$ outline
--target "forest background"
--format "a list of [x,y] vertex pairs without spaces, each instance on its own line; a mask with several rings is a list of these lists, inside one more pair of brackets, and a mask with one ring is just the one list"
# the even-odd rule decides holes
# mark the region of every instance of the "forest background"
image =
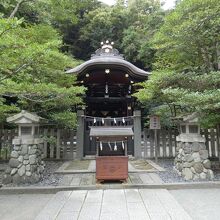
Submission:
[[78,105],[82,104],[82,99],[86,88],[77,85],[75,76],[65,74],[65,70],[71,68],[88,59],[93,52],[100,46],[100,42],[107,39],[115,42],[115,46],[125,57],[129,61],[135,65],[153,73],[148,81],[141,83],[142,88],[134,95],[139,99],[146,115],[150,113],[160,114],[164,126],[172,126],[171,118],[197,111],[201,124],[205,127],[212,127],[220,124],[220,64],[219,60],[220,52],[220,4],[218,0],[188,0],[176,1],[176,7],[171,10],[162,10],[159,0],[129,0],[126,6],[123,0],[117,0],[115,5],[109,6],[96,0],[64,0],[60,1],[52,0],[1,0],[0,5],[0,121],[4,122],[8,115],[24,109],[34,112],[62,126],[73,128],[76,124],[76,110]]

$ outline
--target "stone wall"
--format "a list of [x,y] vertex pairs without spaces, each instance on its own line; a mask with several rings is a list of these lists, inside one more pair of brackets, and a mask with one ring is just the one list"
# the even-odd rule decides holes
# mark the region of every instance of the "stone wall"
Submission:
[[25,183],[35,183],[39,181],[42,177],[42,174],[44,170],[45,166],[45,164],[41,159],[43,143],[41,139],[37,138],[27,138],[23,139],[19,138],[17,138],[13,140],[13,150],[11,153],[11,157],[9,161],[9,167],[6,169],[3,181],[4,184],[12,183],[16,184]]
[[190,139],[190,133],[189,135],[188,133],[189,137],[185,138],[184,137],[184,136],[177,138],[177,143],[176,156],[174,162],[175,168],[180,176],[182,176],[185,180],[189,180],[208,179],[210,180],[214,178],[214,175],[212,170],[211,169],[211,163],[209,159],[208,158],[208,151],[206,150],[205,141],[201,136],[196,138],[195,137]]

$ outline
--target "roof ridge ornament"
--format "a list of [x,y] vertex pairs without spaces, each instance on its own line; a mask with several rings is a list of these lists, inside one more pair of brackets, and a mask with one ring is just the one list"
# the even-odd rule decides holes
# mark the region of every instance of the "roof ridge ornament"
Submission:
[[120,54],[118,50],[114,48],[113,49],[114,42],[109,43],[111,42],[108,40],[104,41],[106,42],[101,42],[101,48],[100,48],[94,52],[96,53],[91,55],[91,59],[93,59],[107,56],[120,58],[120,59],[124,59],[122,54]]
[[106,50],[109,49],[113,49],[114,42],[111,42],[110,44],[109,40],[106,40],[105,44],[104,42],[101,42],[101,48]]

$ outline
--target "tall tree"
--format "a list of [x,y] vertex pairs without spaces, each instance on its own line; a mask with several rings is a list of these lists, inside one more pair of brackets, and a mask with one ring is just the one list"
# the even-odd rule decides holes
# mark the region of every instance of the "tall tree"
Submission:
[[154,38],[155,49],[157,49],[157,60],[155,63],[155,67],[159,69],[166,67],[181,71],[197,71],[208,72],[218,69],[219,49],[220,33],[219,35],[220,17],[220,5],[218,0],[183,0],[177,5],[176,9],[167,16],[164,24]]
[[135,64],[140,67],[150,70],[152,69],[152,64],[154,60],[155,49],[153,47],[151,43],[153,37],[155,33],[163,23],[165,13],[160,7],[160,2],[151,0],[146,1],[142,0],[135,0],[131,1],[128,1],[128,10],[129,24],[128,28],[124,32],[122,40],[123,51],[125,55],[126,59],[127,59]]
[[15,18],[6,19],[2,18],[0,20],[0,78],[0,119],[4,120],[7,115],[11,112],[18,111],[21,109],[25,109],[36,112],[40,115],[66,126],[71,127],[75,126],[75,115],[72,111],[75,105],[82,103],[80,95],[84,93],[84,88],[75,85],[76,79],[74,76],[65,74],[65,69],[72,66],[75,66],[78,62],[60,52],[59,49],[62,45],[62,41],[60,36],[57,31],[50,26],[46,25],[42,25],[25,26],[22,20]]
[[[149,106],[149,103],[157,103],[153,111],[165,116],[167,119],[167,115],[172,116],[193,112],[198,112],[200,116],[200,120],[203,126],[210,127],[214,126],[220,123],[219,77],[218,65],[219,59],[219,28],[220,24],[219,13],[220,6],[216,0],[183,0],[178,5],[166,18],[164,23],[155,37],[154,41],[157,51],[157,59],[155,66],[159,71],[153,73],[149,81],[143,83],[142,87],[136,95],[145,106]],[[165,71],[166,68],[173,71]]]
[[123,31],[127,26],[127,22],[128,18],[127,16],[127,12],[124,7],[125,6],[119,5],[113,7],[105,6],[101,7],[88,13],[86,17],[85,24],[82,28],[80,32],[81,33],[80,40],[86,44],[86,46],[88,41],[90,46],[90,47],[93,51],[99,47],[101,41],[107,40],[114,41],[116,45],[117,48],[121,49],[121,40],[123,37]]

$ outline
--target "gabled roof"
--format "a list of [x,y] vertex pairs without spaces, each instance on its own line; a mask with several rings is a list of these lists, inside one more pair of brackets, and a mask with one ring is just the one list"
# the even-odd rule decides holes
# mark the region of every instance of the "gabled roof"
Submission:
[[192,123],[198,123],[199,119],[198,121],[198,113],[195,112],[191,114],[184,117],[183,118],[184,123],[185,122]]
[[120,126],[120,127],[115,126],[113,127],[95,126],[91,126],[90,129],[90,136],[93,137],[109,137],[126,136],[133,136],[134,134],[132,129],[133,128],[128,126],[124,127]]
[[24,110],[21,111],[21,112],[17,114],[7,118],[7,122],[18,124],[25,124],[38,123],[42,120],[44,119],[33,113],[28,112]]
[[87,70],[90,70],[97,67],[98,66],[106,68],[110,68],[112,67],[124,70],[128,72],[129,74],[134,76],[134,77],[146,79],[150,73],[143,70],[137,67],[131,63],[125,60],[124,61],[123,55],[119,54],[118,50],[113,48],[113,47],[107,40],[105,44],[100,49],[96,50],[95,54],[92,54],[91,59],[74,68],[67,71],[65,72],[68,73],[77,74],[79,75],[84,73],[85,74]]
[[186,114],[178,116],[179,117],[174,117],[173,120],[179,123],[198,123],[199,121],[199,114],[195,112],[194,113],[188,114],[186,116]]

